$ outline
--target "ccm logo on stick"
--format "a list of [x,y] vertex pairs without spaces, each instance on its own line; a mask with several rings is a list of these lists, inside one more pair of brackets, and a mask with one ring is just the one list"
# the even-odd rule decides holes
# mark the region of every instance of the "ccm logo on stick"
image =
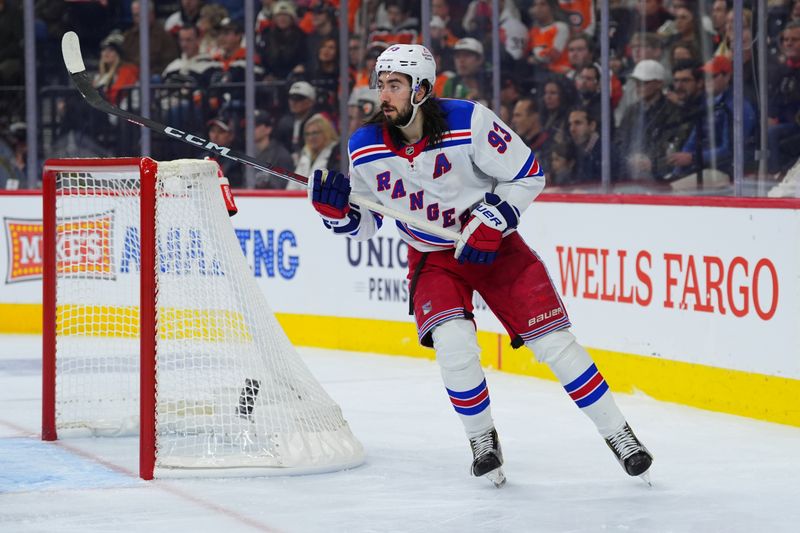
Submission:
[[226,147],[218,145],[201,137],[196,136],[192,134],[184,132],[176,128],[167,126],[163,129],[165,133],[175,138],[183,139],[199,147],[215,151],[225,157],[236,160],[235,158],[229,156],[230,149]]

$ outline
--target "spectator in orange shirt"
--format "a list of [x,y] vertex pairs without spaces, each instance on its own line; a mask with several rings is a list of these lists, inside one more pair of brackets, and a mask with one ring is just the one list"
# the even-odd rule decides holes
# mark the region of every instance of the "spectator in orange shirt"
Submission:
[[137,66],[123,60],[122,44],[124,39],[122,34],[116,31],[108,35],[101,43],[101,55],[97,73],[92,84],[105,96],[107,100],[115,105],[119,105],[122,99],[120,90],[126,87],[134,85],[138,82],[139,70]]
[[[221,52],[212,58],[220,66],[211,74],[210,102],[212,109],[219,109],[226,101],[234,108],[244,107],[244,85],[246,70],[246,49],[242,46],[244,29],[241,22],[227,18],[221,21],[218,41]],[[261,65],[261,59],[259,55],[254,56],[254,72],[256,81],[260,81],[264,75],[264,70]],[[243,84],[236,86],[232,84]]]
[[[313,32],[314,26],[313,17],[318,6],[328,6],[331,13],[338,19],[337,11],[339,10],[340,4],[339,0],[299,0],[296,7],[308,7],[298,24],[301,29],[307,34]],[[357,20],[365,10],[361,10],[362,4],[361,0],[350,0],[348,3],[348,27],[351,33],[355,32],[357,27],[363,31],[364,25]]]
[[556,16],[560,11],[555,0],[534,0],[530,12],[535,24],[530,31],[529,40],[531,49],[531,53],[528,60],[530,64],[544,66],[552,72],[559,73],[566,73],[571,69],[566,47],[570,34],[569,26],[563,22],[556,20]]
[[559,5],[561,9],[566,15],[570,26],[574,34],[583,33],[593,36],[595,33],[596,20],[595,22],[595,8],[593,0],[559,0]]
[[[244,30],[241,22],[228,18],[221,20],[218,41],[221,52],[213,57],[220,65],[220,71],[214,75],[213,83],[229,83],[244,82],[246,66],[246,51],[243,45],[243,38]],[[264,75],[260,57],[256,56],[254,69],[257,81]]]

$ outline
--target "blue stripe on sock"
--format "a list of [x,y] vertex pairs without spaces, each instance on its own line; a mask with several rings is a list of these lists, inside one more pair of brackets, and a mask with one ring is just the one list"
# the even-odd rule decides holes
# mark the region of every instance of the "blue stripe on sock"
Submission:
[[592,393],[582,399],[575,402],[578,407],[583,408],[593,404],[602,397],[605,392],[609,389],[608,385],[604,380]]
[[454,406],[455,411],[460,414],[467,415],[475,415],[480,413],[488,407],[490,403],[490,397],[488,395],[486,399],[476,406],[470,408],[466,408]]
[[596,365],[593,363],[587,370],[578,377],[568,384],[564,386],[565,390],[569,393],[573,392],[582,386],[592,378],[598,371]]
[[478,394],[484,389],[486,388],[486,380],[484,379],[479,386],[475,387],[474,389],[462,392],[457,392],[452,390],[448,388],[446,389],[449,395],[450,396],[457,399],[467,399],[472,398]]

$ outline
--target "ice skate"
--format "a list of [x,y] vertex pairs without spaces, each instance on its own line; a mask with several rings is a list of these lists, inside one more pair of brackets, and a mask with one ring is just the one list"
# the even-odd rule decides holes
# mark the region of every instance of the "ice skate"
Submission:
[[474,459],[471,468],[472,475],[477,477],[484,476],[488,479],[498,488],[502,487],[505,484],[506,480],[502,467],[503,461],[502,451],[496,431],[494,427],[478,436],[469,439]]
[[619,431],[605,439],[608,445],[625,471],[631,476],[639,476],[650,486],[649,469],[652,463],[653,457],[644,445],[637,438],[627,423]]

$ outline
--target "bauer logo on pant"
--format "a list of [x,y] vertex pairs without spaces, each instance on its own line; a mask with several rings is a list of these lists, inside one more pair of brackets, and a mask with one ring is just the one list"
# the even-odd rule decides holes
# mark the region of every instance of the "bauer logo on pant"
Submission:
[[562,312],[562,308],[556,308],[551,310],[544,313],[541,313],[532,318],[529,319],[528,324],[530,327],[538,323],[553,317],[560,315]]

